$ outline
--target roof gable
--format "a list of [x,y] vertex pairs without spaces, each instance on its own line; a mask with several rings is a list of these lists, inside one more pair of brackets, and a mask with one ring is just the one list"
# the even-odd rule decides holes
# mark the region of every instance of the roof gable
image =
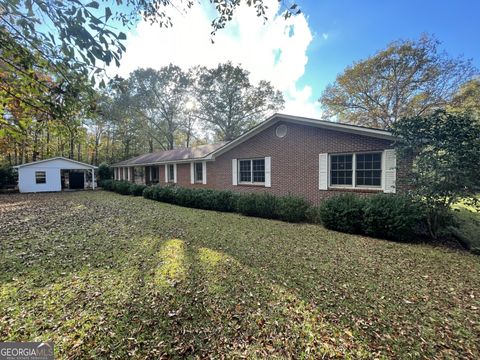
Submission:
[[13,167],[18,169],[20,168],[34,166],[42,166],[59,167],[67,169],[96,169],[96,166],[85,163],[63,157],[55,157],[53,158],[45,159],[20,165]]
[[331,130],[343,132],[394,141],[398,139],[389,132],[390,131],[365,127],[322,120],[276,113],[244,134],[211,153],[208,157],[212,159],[226,152],[253,137],[257,134],[280,121],[285,122],[328,129]]

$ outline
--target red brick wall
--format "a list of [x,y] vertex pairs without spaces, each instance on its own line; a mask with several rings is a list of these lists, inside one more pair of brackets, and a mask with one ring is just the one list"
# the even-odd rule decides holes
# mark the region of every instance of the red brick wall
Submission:
[[[287,135],[283,138],[278,138],[275,134],[275,130],[280,122],[269,127],[250,139],[218,157],[212,162],[207,162],[207,184],[190,184],[190,164],[177,164],[177,185],[188,187],[204,187],[218,189],[224,189],[241,192],[268,192],[279,196],[289,194],[301,196],[315,204],[320,202],[326,197],[344,192],[351,191],[365,195],[378,192],[378,190],[340,189],[318,190],[318,161],[320,153],[334,153],[372,151],[381,151],[392,147],[392,141],[342,132],[289,123],[284,123],[287,127]],[[271,156],[271,187],[247,185],[232,185],[232,159],[263,157]],[[160,183],[164,184],[164,166],[160,166]],[[400,168],[397,172],[397,183],[403,172]]]

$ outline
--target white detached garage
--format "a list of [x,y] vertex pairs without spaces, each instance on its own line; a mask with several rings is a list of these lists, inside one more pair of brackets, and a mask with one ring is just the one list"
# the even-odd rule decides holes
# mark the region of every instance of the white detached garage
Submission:
[[76,189],[95,188],[95,170],[97,167],[92,165],[61,157],[54,157],[56,158],[47,159],[20,165],[15,167],[18,169],[18,181],[19,191],[23,193],[32,192],[51,192],[60,191],[64,189]]

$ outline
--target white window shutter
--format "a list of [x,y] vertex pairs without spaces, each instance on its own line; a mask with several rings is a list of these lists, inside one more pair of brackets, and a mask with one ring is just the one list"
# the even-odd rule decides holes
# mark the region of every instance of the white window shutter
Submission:
[[195,173],[194,166],[195,166],[194,162],[191,162],[190,165],[190,183],[193,184],[195,183]]
[[319,154],[319,189],[322,190],[328,190],[328,153],[323,153]]
[[168,183],[168,164],[165,164],[165,183]]
[[174,167],[174,183],[177,183],[177,165],[175,162]]
[[271,157],[265,157],[265,187],[271,187]]
[[383,182],[384,186],[383,188],[385,193],[396,193],[396,153],[394,149],[389,149],[384,151],[384,180]]
[[202,176],[203,174],[202,182],[203,184],[207,184],[207,176],[206,161],[203,161],[202,164]]
[[236,186],[237,184],[238,186],[237,177],[237,159],[232,159],[232,184]]

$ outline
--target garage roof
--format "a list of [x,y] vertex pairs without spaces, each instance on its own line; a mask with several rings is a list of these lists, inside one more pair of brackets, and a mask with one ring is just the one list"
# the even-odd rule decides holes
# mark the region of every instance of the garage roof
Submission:
[[77,161],[63,157],[53,157],[55,158],[51,158],[37,161],[14,166],[14,168],[21,168],[40,164],[57,160],[61,160],[69,162],[73,164],[74,165],[80,165],[84,167],[88,167],[92,169],[97,169],[97,167],[93,165]]

